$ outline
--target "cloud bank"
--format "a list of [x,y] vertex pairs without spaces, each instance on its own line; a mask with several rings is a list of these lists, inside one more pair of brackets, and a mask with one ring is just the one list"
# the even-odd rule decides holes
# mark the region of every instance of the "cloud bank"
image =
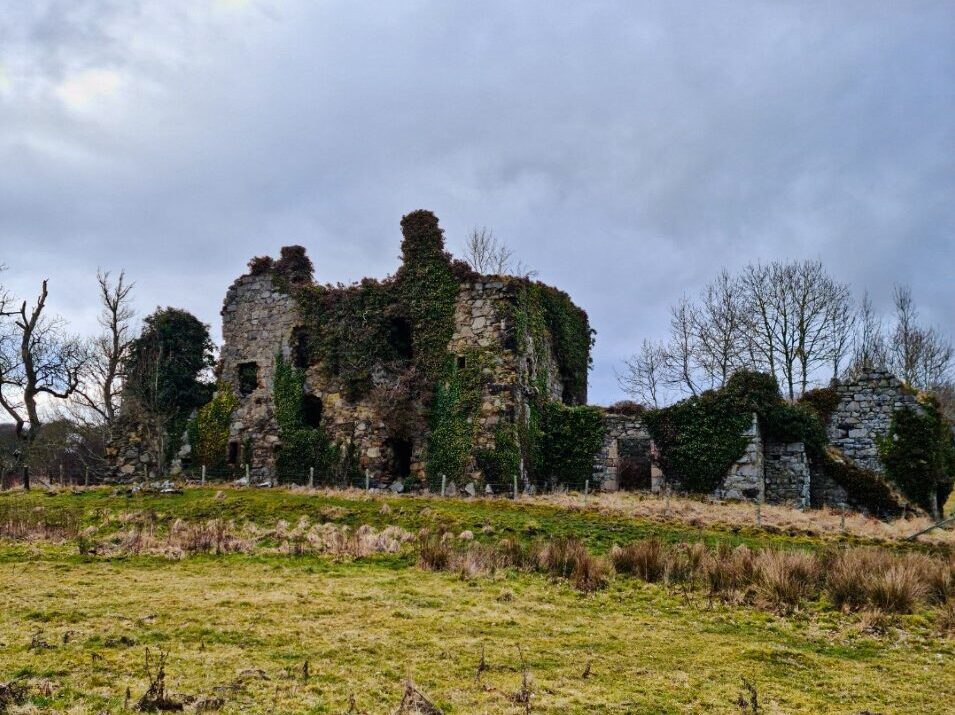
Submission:
[[871,292],[878,306],[888,311],[893,282],[910,282],[925,319],[955,335],[955,5],[948,2],[730,3],[612,2],[308,2],[304,0],[69,0],[25,3],[0,0],[0,262],[9,266],[2,280],[22,295],[34,293],[42,276],[51,278],[51,305],[84,332],[95,330],[95,268],[128,271],[143,315],[159,304],[188,308],[218,331],[218,313],[226,288],[250,258],[292,243],[305,244],[323,282],[387,275],[397,267],[400,215],[420,207],[439,215],[451,249],[458,252],[471,226],[488,226],[546,281],[567,290],[589,313],[598,333],[590,397],[600,403],[620,398],[613,372],[642,339],[665,333],[668,305],[699,290],[717,271],[758,259],[820,257],[836,277]]

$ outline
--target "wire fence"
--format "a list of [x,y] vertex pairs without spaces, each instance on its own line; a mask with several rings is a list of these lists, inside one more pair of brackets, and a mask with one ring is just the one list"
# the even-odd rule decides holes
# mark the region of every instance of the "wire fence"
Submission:
[[567,492],[588,493],[595,483],[585,478],[570,482],[553,480],[533,480],[517,475],[501,479],[475,478],[455,481],[440,475],[430,478],[407,475],[397,476],[378,476],[353,470],[319,471],[315,467],[303,472],[266,471],[247,464],[225,465],[189,465],[177,471],[162,474],[146,471],[142,474],[118,475],[112,468],[102,465],[63,464],[50,466],[9,468],[0,473],[0,489],[95,486],[123,482],[160,482],[170,480],[183,480],[196,484],[235,484],[251,486],[293,486],[342,489],[349,488],[372,491],[391,491],[395,493],[421,493],[445,496],[498,497],[516,497],[520,495]]

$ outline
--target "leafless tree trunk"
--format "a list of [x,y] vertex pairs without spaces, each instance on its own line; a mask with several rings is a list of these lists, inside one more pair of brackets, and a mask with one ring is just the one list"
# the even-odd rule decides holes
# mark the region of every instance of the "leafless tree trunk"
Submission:
[[704,291],[700,306],[694,313],[694,326],[699,362],[712,387],[722,387],[734,370],[741,366],[746,347],[746,335],[743,324],[741,284],[724,269],[713,283],[709,284]]
[[761,264],[749,264],[743,271],[741,278],[745,304],[744,311],[744,325],[748,338],[748,349],[753,359],[753,367],[766,369],[772,374],[776,375],[776,336],[778,332],[779,315],[775,309],[776,297],[773,282],[773,268]]
[[43,395],[65,400],[75,392],[79,383],[79,375],[87,359],[85,350],[77,339],[66,335],[59,319],[47,320],[43,314],[48,296],[47,280],[43,280],[37,302],[30,310],[24,300],[18,310],[4,310],[4,316],[14,319],[5,326],[5,337],[2,343],[3,355],[0,359],[0,405],[14,421],[17,435],[29,443],[35,441],[43,427],[38,405],[38,398]]
[[953,357],[953,349],[951,344],[935,327],[925,328],[919,324],[917,311],[909,288],[904,286],[896,286],[894,294],[896,325],[891,337],[890,352],[892,367],[904,381],[916,387],[927,389],[940,385],[948,379]]
[[641,347],[641,351],[625,361],[626,371],[623,375],[617,375],[618,382],[624,391],[642,403],[659,407],[659,400],[663,382],[667,356],[665,349],[662,345],[652,343],[648,340],[644,340]]
[[666,353],[667,380],[670,385],[686,389],[693,395],[699,393],[695,378],[697,355],[696,334],[695,336],[696,308],[684,297],[678,305],[671,309],[671,328],[670,341]]
[[886,367],[888,362],[887,350],[884,336],[882,320],[876,312],[872,304],[871,298],[867,291],[863,296],[858,312],[857,329],[854,335],[853,365],[860,368],[873,367]]
[[476,228],[471,231],[466,241],[464,249],[464,258],[475,272],[485,275],[506,275],[529,276],[533,274],[522,262],[517,259],[512,249],[494,236],[492,231],[484,227]]
[[96,422],[105,426],[108,432],[115,422],[119,406],[124,362],[132,336],[132,321],[134,313],[131,303],[132,284],[126,282],[125,273],[121,272],[115,282],[110,281],[110,273],[97,271],[97,279],[102,309],[98,321],[105,332],[91,341],[90,358],[81,377],[81,384],[75,394],[76,406],[83,412],[92,416]]

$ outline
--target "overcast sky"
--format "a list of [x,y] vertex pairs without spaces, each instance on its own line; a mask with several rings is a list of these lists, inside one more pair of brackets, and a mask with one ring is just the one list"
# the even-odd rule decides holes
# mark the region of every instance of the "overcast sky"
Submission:
[[566,290],[588,311],[598,332],[590,399],[601,404],[621,398],[613,372],[644,337],[663,337],[669,304],[696,292],[718,271],[758,259],[820,257],[836,277],[871,292],[878,307],[887,311],[893,282],[910,282],[925,320],[955,331],[955,2],[694,2],[426,1],[368,2],[317,0],[0,0],[0,261],[9,267],[1,281],[21,295],[34,294],[42,277],[50,278],[50,306],[84,332],[95,330],[95,269],[127,270],[141,315],[163,304],[189,309],[220,334],[219,311],[226,289],[250,258],[297,242],[307,247],[322,282],[386,276],[397,267],[400,216],[416,208],[432,209],[441,219],[450,249],[458,253],[469,228],[487,225],[545,280]]

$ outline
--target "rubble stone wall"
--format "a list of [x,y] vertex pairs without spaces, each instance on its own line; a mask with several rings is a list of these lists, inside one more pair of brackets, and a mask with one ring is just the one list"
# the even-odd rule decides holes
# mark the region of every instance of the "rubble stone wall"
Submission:
[[[239,403],[233,415],[229,440],[238,444],[239,449],[251,448],[251,455],[243,454],[241,459],[251,463],[251,473],[257,477],[271,477],[276,451],[280,442],[272,407],[272,394],[276,355],[280,352],[287,358],[292,331],[296,324],[296,306],[292,297],[278,289],[269,275],[245,275],[236,280],[228,291],[222,311],[223,346],[221,356],[223,370],[220,378],[228,382],[239,397]],[[256,386],[248,395],[239,394],[239,366],[254,362],[257,372]]]
[[843,383],[836,386],[841,401],[830,417],[827,430],[830,443],[860,467],[883,474],[884,468],[878,458],[877,439],[889,433],[893,414],[896,410],[906,407],[919,409],[915,396],[907,391],[899,380],[889,372],[879,369],[868,369],[859,372]]
[[592,482],[593,488],[608,491],[616,491],[621,487],[619,470],[624,459],[635,455],[630,454],[635,450],[645,452],[644,457],[649,464],[651,460],[650,455],[651,437],[642,421],[637,417],[608,413],[604,415],[605,436],[601,448],[595,456]]
[[765,487],[765,500],[770,503],[787,503],[803,508],[809,506],[811,480],[810,469],[804,443],[800,442],[789,443],[765,442],[763,448],[763,460]]
[[765,494],[763,441],[755,413],[746,434],[749,439],[745,452],[730,468],[722,485],[716,492],[717,497],[729,499],[763,500]]
[[[301,328],[294,299],[276,288],[269,275],[240,277],[230,288],[223,309],[223,375],[239,396],[229,440],[251,448],[251,471],[255,477],[273,477],[276,452],[282,443],[272,410],[272,385],[276,353],[280,352],[290,360],[293,330]],[[527,417],[534,384],[544,384],[550,395],[560,400],[562,386],[550,345],[530,345],[521,357],[513,344],[515,327],[508,324],[508,304],[516,299],[513,283],[505,279],[488,278],[460,285],[455,307],[455,327],[448,349],[461,369],[478,360],[482,374],[480,404],[474,420],[473,445],[478,448],[493,448],[495,431],[502,421],[513,423]],[[306,367],[305,393],[321,401],[322,425],[338,444],[354,443],[360,466],[374,485],[385,485],[393,482],[396,470],[395,441],[402,441],[411,448],[411,478],[423,480],[426,437],[424,405],[414,404],[409,408],[416,413],[401,420],[419,427],[395,435],[383,419],[382,404],[403,376],[380,371],[372,375],[374,386],[368,395],[354,402],[347,398],[343,383],[317,363]],[[239,366],[251,362],[258,366],[258,383],[250,395],[239,394]],[[473,476],[478,476],[476,465],[472,465]],[[536,378],[543,371],[543,381]]]

